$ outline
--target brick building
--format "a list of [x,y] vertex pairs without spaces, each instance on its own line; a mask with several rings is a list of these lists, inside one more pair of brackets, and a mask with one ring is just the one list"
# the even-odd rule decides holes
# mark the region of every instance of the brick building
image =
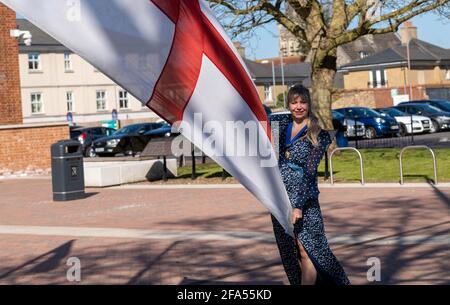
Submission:
[[19,68],[19,60],[18,43],[16,38],[11,37],[11,30],[16,29],[16,13],[0,3],[0,116],[0,177],[9,175],[15,173],[21,175],[38,172],[48,172],[51,165],[50,152],[50,145],[58,141],[69,137],[69,128],[67,123],[24,124],[22,118],[22,107],[20,87]]
[[391,106],[404,99],[416,99],[433,98],[450,99],[450,50],[434,45],[422,40],[418,39],[417,30],[410,22],[406,22],[400,32],[400,38],[396,44],[358,60],[351,62],[340,67],[340,71],[344,76],[344,86],[347,97],[336,104],[342,106],[342,103],[353,103],[348,93],[353,92],[355,96],[365,91],[365,100],[367,100],[367,93],[371,93],[370,101],[377,107]]
[[20,96],[20,81],[18,61],[18,47],[16,39],[10,37],[10,30],[16,28],[15,12],[0,4],[0,72],[0,101],[1,105],[0,118],[0,125],[7,124],[22,124],[22,108]]

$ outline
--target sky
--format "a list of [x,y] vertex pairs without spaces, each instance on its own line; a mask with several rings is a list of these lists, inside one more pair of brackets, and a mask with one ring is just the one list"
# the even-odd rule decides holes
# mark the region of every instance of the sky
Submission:
[[[417,16],[411,20],[418,29],[418,38],[425,41],[444,48],[450,48],[450,21],[445,21],[434,14],[430,13]],[[252,37],[246,44],[246,56],[250,59],[258,59],[276,57],[279,51],[278,48],[278,29],[276,23],[272,23],[263,28],[259,28],[254,31],[255,34]],[[23,18],[19,14],[17,18]]]
[[[444,21],[434,14],[428,13],[428,14],[417,16],[411,20],[418,29],[418,38],[425,41],[444,48],[450,48],[450,21]],[[276,57],[278,53],[278,30],[276,24],[272,24],[264,29],[263,28],[256,30],[254,35],[247,44],[251,46],[246,48],[246,54],[248,58],[253,59]]]

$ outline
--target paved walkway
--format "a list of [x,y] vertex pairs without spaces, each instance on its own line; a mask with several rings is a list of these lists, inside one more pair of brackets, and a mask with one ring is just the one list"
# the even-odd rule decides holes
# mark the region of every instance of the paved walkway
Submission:
[[[66,278],[68,258],[77,257],[81,263],[81,284],[162,284],[239,282],[245,284],[287,284],[274,241],[269,216],[262,206],[242,187],[139,187],[133,186],[102,189],[88,189],[86,199],[68,202],[52,202],[50,179],[0,180],[0,284],[72,284]],[[355,185],[341,185],[334,187],[322,185],[320,198],[328,237],[333,250],[344,266],[354,284],[367,284],[368,258],[377,257],[381,263],[381,284],[423,284],[450,283],[450,187],[444,184],[437,187],[421,185],[394,185],[362,187]]]

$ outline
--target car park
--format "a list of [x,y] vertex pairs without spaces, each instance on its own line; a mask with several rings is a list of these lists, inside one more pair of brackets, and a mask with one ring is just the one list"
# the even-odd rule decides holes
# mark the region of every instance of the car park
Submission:
[[117,131],[113,128],[103,127],[80,127],[78,128],[74,128],[70,130],[70,138],[79,141],[82,145],[82,151],[84,156],[89,156],[92,154],[91,150],[91,146],[94,141],[100,138],[111,135]]
[[404,135],[414,133],[423,133],[430,132],[431,128],[431,120],[429,117],[416,115],[411,115],[401,111],[396,108],[391,107],[385,108],[374,109],[383,115],[387,115],[395,119],[399,124],[399,134]]
[[133,154],[133,151],[129,149],[130,145],[129,144],[130,141],[138,139],[140,144],[145,145],[152,136],[150,135],[145,135],[146,133],[159,129],[165,125],[161,122],[154,122],[152,123],[141,123],[129,125],[122,128],[113,134],[112,135],[95,140],[92,144],[92,156],[114,156],[118,154],[124,155]]
[[430,132],[433,133],[441,130],[445,130],[450,129],[450,112],[445,112],[433,106],[423,103],[416,103],[409,102],[405,103],[402,103],[394,107],[402,111],[414,115],[420,115],[428,117],[431,119],[431,128]]
[[446,100],[434,99],[430,99],[432,100],[421,100],[406,102],[400,103],[401,106],[401,104],[414,103],[420,103],[427,104],[431,106],[433,106],[441,110],[441,111],[450,112],[450,101]]
[[392,118],[388,116],[383,117],[381,114],[372,109],[365,107],[345,107],[347,108],[334,109],[343,115],[346,119],[355,120],[360,122],[364,124],[365,128],[365,138],[372,139],[378,137],[388,136],[392,136],[398,134],[399,130],[399,126],[397,122]]

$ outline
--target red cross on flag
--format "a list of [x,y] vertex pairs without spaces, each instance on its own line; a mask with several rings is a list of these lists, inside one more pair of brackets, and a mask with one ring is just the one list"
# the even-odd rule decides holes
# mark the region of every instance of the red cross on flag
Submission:
[[292,228],[288,220],[292,209],[278,169],[266,115],[251,78],[239,54],[205,2],[196,0],[0,0],[86,60],[171,124],[179,126],[183,135],[240,181],[279,221],[289,233]]

